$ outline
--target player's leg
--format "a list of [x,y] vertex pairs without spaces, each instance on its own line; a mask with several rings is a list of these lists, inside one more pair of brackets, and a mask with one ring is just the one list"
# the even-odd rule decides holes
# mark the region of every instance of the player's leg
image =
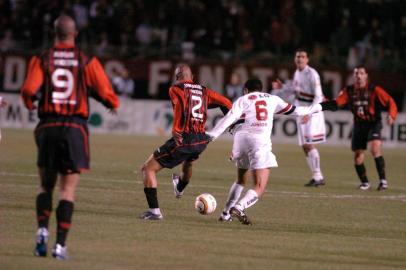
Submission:
[[232,220],[229,212],[232,207],[234,207],[240,197],[241,194],[248,179],[250,175],[250,171],[247,169],[242,168],[238,168],[237,170],[237,174],[238,176],[237,181],[232,184],[229,191],[225,206],[219,218],[219,221],[230,221]]
[[68,174],[62,174],[60,178],[59,202],[56,210],[57,230],[56,239],[56,243],[53,250],[53,256],[57,259],[63,260],[67,259],[67,255],[66,240],[68,233],[72,223],[72,218],[74,209],[75,193],[77,186],[79,182],[79,173],[70,173]]
[[388,183],[386,178],[385,167],[385,162],[381,149],[382,141],[380,140],[371,140],[369,143],[371,153],[374,158],[377,171],[379,176],[380,182],[377,189],[378,190],[380,191],[385,190],[388,188]]
[[307,163],[312,173],[312,178],[309,182],[304,185],[307,186],[312,186],[317,187],[321,185],[325,185],[325,182],[321,171],[320,164],[320,157],[318,149],[312,144],[304,144],[302,147],[305,153],[306,157]]
[[252,170],[254,181],[254,187],[248,190],[235,206],[230,209],[230,214],[234,217],[238,218],[241,223],[248,225],[252,224],[248,218],[245,213],[245,209],[246,209],[254,205],[258,201],[260,196],[264,193],[269,178],[270,168],[263,168],[261,169],[256,169]]
[[299,118],[297,120],[298,129],[299,143],[302,147],[306,156],[306,160],[312,174],[312,179],[304,186],[312,186],[317,187],[325,184],[325,180],[321,171],[320,162],[320,155],[318,150],[315,144],[321,143],[325,141],[325,128],[324,113],[317,113],[310,116]]
[[47,255],[47,245],[49,233],[48,232],[49,221],[50,215],[52,211],[52,198],[53,192],[57,179],[57,173],[55,170],[44,168],[39,168],[39,172],[40,180],[41,181],[38,194],[36,198],[36,211],[38,226],[36,241],[36,246],[34,252],[35,256],[41,256],[43,257]]
[[370,187],[369,182],[366,171],[365,164],[364,166],[365,153],[364,153],[367,147],[367,139],[368,135],[369,127],[358,123],[355,123],[353,127],[352,138],[351,146],[354,153],[354,164],[356,172],[361,183],[359,187],[360,190],[368,190]]
[[143,179],[144,187],[144,191],[147,201],[149,208],[149,210],[140,215],[140,219],[146,219],[157,220],[162,219],[162,214],[160,210],[157,195],[157,186],[158,184],[156,176],[157,172],[163,168],[161,164],[155,159],[154,155],[151,155],[143,165],[141,169],[141,174]]
[[192,171],[193,165],[193,161],[189,161],[187,160],[182,163],[182,172],[180,176],[176,174],[172,174],[172,179],[174,187],[174,191],[176,198],[180,198],[183,196],[184,190],[189,183],[192,176],[193,170]]

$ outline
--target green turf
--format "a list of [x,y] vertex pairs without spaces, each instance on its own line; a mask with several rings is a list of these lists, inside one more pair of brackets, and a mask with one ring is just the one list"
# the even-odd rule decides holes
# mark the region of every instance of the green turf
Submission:
[[[246,211],[255,225],[248,227],[235,222],[226,224],[219,223],[217,219],[226,198],[228,189],[235,177],[235,167],[226,160],[232,145],[227,141],[219,141],[212,143],[196,164],[192,181],[181,200],[174,199],[170,177],[172,171],[164,170],[159,175],[159,200],[165,219],[159,222],[143,221],[136,217],[147,208],[138,171],[142,163],[155,148],[164,142],[165,138],[156,138],[133,136],[91,135],[92,171],[82,175],[78,190],[72,229],[67,242],[71,259],[62,263],[51,258],[37,258],[32,255],[36,226],[34,206],[38,180],[35,164],[36,153],[32,131],[12,130],[2,130],[3,138],[0,144],[0,269],[217,269],[406,269],[406,150],[384,150],[390,189],[385,192],[369,191],[363,192],[356,189],[358,183],[352,163],[352,154],[348,147],[320,147],[322,166],[327,182],[326,187],[306,188],[302,186],[309,178],[309,172],[301,149],[295,145],[273,145],[280,167],[272,171],[266,194],[256,205]],[[194,209],[194,197],[203,192],[213,193],[219,205],[214,215],[201,216]],[[368,156],[366,163],[373,188],[378,184],[373,160]],[[55,214],[51,218],[51,245],[55,238]]]

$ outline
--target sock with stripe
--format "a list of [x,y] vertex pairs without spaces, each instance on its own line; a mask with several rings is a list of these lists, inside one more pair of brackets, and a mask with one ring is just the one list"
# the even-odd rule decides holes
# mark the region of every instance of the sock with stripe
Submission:
[[64,200],[60,200],[56,211],[57,225],[57,236],[56,243],[62,245],[60,246],[65,246],[66,239],[71,225],[72,220],[72,216],[74,208],[74,203],[70,201]]
[[230,209],[230,208],[234,207],[238,200],[242,192],[244,187],[236,182],[234,182],[232,186],[230,188],[228,196],[225,207],[223,211],[223,212],[228,213]]
[[309,167],[312,172],[312,178],[317,181],[319,181],[323,179],[323,176],[321,172],[320,165],[320,156],[318,150],[315,148],[313,148],[313,149],[309,151],[307,157],[306,156],[307,162]]
[[48,228],[49,220],[50,215],[52,211],[52,192],[43,192],[39,194],[38,193],[36,200],[36,209],[38,225],[38,228]]
[[243,210],[252,206],[257,202],[259,198],[258,194],[253,190],[251,189],[247,191],[242,199],[237,203],[235,207],[240,210]]

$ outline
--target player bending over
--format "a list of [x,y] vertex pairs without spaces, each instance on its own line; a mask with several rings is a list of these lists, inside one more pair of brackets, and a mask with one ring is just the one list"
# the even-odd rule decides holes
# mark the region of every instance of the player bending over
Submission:
[[193,162],[198,159],[200,154],[204,151],[209,141],[205,131],[205,125],[207,118],[207,112],[209,108],[220,107],[225,114],[231,107],[231,102],[226,98],[212,90],[193,82],[193,76],[189,65],[180,65],[175,70],[175,76],[176,80],[175,84],[170,87],[169,94],[172,104],[174,113],[174,119],[172,131],[172,137],[163,145],[156,150],[145,162],[141,169],[144,185],[144,190],[149,208],[147,211],[141,214],[140,218],[148,220],[161,220],[163,217],[158,204],[157,191],[157,180],[156,176],[157,172],[164,168],[173,168],[182,163],[182,176],[173,175],[172,180],[173,180],[175,196],[179,198],[183,195],[184,189],[191,179]]
[[[272,146],[271,137],[273,122],[273,114],[280,114],[302,116],[322,111],[322,105],[318,104],[307,107],[302,106],[296,107],[286,102],[277,96],[262,92],[262,84],[260,80],[256,79],[250,79],[245,83],[243,91],[244,95],[234,102],[232,108],[225,117],[220,120],[212,130],[206,133],[210,138],[215,139],[220,135],[231,125],[243,117],[243,123],[237,126],[234,132],[234,139],[231,159],[236,163],[237,169],[237,181],[231,186],[225,208],[219,220],[224,221],[231,221],[232,217],[236,218],[243,224],[251,225],[251,222],[245,214],[245,209],[254,205],[265,190],[269,178],[270,168],[278,166],[275,155],[272,152]],[[249,176],[249,170],[251,170],[254,178],[254,187],[248,190],[242,198],[238,201],[243,188]]]

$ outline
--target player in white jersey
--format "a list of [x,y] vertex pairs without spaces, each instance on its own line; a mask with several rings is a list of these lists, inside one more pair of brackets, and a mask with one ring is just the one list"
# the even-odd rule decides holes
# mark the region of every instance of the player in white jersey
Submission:
[[[297,107],[286,102],[277,96],[262,92],[262,84],[260,80],[256,79],[250,79],[245,83],[243,91],[244,95],[235,101],[231,110],[220,120],[212,130],[205,133],[214,140],[225,131],[231,124],[239,123],[234,132],[234,140],[231,160],[236,163],[238,174],[237,181],[231,186],[225,208],[219,220],[224,221],[230,221],[232,216],[238,218],[240,222],[248,225],[251,223],[243,210],[255,204],[263,193],[269,178],[270,168],[278,166],[275,155],[272,152],[272,146],[271,137],[274,114],[290,114],[300,116],[313,114],[322,110],[322,106],[318,103],[308,107]],[[250,170],[252,172],[255,186],[247,191],[243,197],[237,203],[244,186],[248,179]]]
[[[296,51],[295,58],[296,70],[294,74],[293,82],[283,84],[278,80],[272,83],[272,87],[274,91],[272,93],[277,95],[292,96],[294,97],[294,105],[299,106],[306,106],[318,104],[323,101],[324,97],[321,86],[320,77],[316,70],[312,68],[308,65],[309,60],[307,52],[304,50],[300,49]],[[319,112],[317,113],[297,118],[298,141],[305,153],[308,165],[312,173],[312,179],[304,186],[310,186],[317,187],[321,185],[325,185],[325,181],[320,168],[320,157],[319,152],[315,145],[326,141],[326,134],[324,116],[323,112]]]

